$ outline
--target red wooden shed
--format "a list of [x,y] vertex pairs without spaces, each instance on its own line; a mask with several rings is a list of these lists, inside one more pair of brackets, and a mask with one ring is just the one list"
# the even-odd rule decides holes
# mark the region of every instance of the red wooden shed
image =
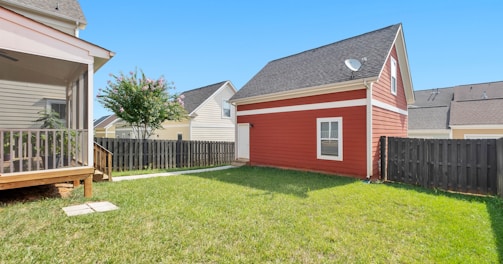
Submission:
[[[407,105],[414,103],[414,96],[403,32],[401,23],[276,60],[270,62],[236,93],[230,100],[236,107],[237,114],[236,153],[238,159],[247,161],[252,165],[280,167],[325,172],[362,178],[367,177],[377,177],[379,173],[379,136],[407,136]],[[349,59],[353,59],[353,70],[344,62]]]

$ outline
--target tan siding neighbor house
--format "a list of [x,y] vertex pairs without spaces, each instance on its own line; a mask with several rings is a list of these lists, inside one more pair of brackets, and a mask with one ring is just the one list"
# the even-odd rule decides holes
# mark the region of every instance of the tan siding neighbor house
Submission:
[[[230,81],[224,81],[218,83],[187,91],[183,92],[180,96],[183,97],[184,107],[188,114],[188,119],[180,121],[166,121],[162,124],[162,128],[155,131],[151,138],[156,139],[175,140],[179,139],[188,140],[213,141],[226,141],[233,142],[235,139],[235,119],[233,106],[229,103],[229,99],[236,93],[236,89]],[[123,121],[120,121],[115,124],[116,138],[134,138],[135,134],[130,126]]]

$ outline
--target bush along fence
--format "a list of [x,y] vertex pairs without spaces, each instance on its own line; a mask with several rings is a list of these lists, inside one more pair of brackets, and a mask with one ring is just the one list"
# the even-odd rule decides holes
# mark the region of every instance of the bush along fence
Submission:
[[143,169],[162,169],[179,168],[202,167],[231,164],[234,160],[234,142],[191,141],[155,140],[121,139],[107,138],[95,138],[96,142],[108,150],[113,153],[113,157],[112,166],[114,171],[140,170]]
[[503,198],[503,139],[473,139],[469,140],[453,139],[415,139],[411,138],[381,137],[380,141],[381,147],[381,177],[388,181],[400,182],[422,186],[426,188],[435,188],[452,191],[467,193],[487,195],[498,195]]

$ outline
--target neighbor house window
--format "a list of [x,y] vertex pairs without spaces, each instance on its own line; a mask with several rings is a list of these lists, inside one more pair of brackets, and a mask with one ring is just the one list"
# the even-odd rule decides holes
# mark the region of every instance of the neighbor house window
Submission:
[[47,100],[47,111],[54,111],[58,113],[61,120],[62,119],[63,121],[66,120],[67,113],[66,108],[66,101],[62,100]]
[[222,116],[228,118],[232,117],[231,116],[231,106],[229,102],[230,101],[224,100],[223,99],[222,108]]
[[398,94],[397,93],[397,64],[396,60],[392,57],[391,58],[391,74],[390,72],[391,78],[391,93],[394,95]]
[[338,160],[342,160],[342,117],[336,117],[332,118],[317,118],[317,159]]

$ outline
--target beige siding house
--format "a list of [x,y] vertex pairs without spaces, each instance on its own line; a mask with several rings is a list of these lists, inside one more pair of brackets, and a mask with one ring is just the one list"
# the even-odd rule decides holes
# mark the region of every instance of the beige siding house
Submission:
[[[39,128],[40,124],[32,122],[38,118],[38,112],[42,110],[56,110],[64,121],[67,117],[67,96],[65,88],[54,74],[47,75],[46,67],[68,72],[76,70],[77,65],[62,64],[55,67],[52,59],[45,57],[37,57],[36,65],[22,66],[27,70],[28,74],[16,71],[15,67],[10,67],[9,64],[17,64],[29,61],[32,56],[17,51],[24,46],[31,46],[36,53],[43,56],[50,56],[58,52],[56,49],[61,48],[60,52],[71,57],[75,57],[70,50],[64,50],[60,47],[50,47],[57,42],[52,38],[49,43],[40,43],[40,36],[31,33],[26,25],[20,27],[25,31],[18,35],[11,31],[14,25],[7,26],[6,21],[3,22],[5,31],[1,34],[2,38],[8,38],[13,43],[23,43],[19,45],[15,45],[14,50],[0,49],[0,59],[7,63],[0,64],[3,75],[10,75],[6,78],[0,78],[0,112],[3,116],[0,120],[0,128]],[[23,16],[38,22],[62,32],[77,37],[80,29],[84,29],[87,23],[80,7],[77,1],[60,1],[50,0],[46,1],[26,0],[0,0],[0,6],[13,11]],[[44,79],[43,83],[39,82],[40,77]],[[69,70],[64,70],[66,66],[70,66]]]
[[94,121],[94,136],[100,138],[115,138],[116,136],[116,124],[120,119],[114,114],[110,115],[104,116]]
[[[218,83],[195,89],[183,92],[184,107],[188,114],[188,119],[181,121],[167,121],[162,124],[162,129],[157,130],[150,138],[154,139],[178,140],[176,139],[190,140],[213,141],[224,141],[233,142],[235,139],[235,118],[234,107],[229,103],[229,99],[236,93],[236,89],[230,81],[224,81]],[[116,138],[133,138],[134,134],[131,128],[121,120],[116,125]]]

